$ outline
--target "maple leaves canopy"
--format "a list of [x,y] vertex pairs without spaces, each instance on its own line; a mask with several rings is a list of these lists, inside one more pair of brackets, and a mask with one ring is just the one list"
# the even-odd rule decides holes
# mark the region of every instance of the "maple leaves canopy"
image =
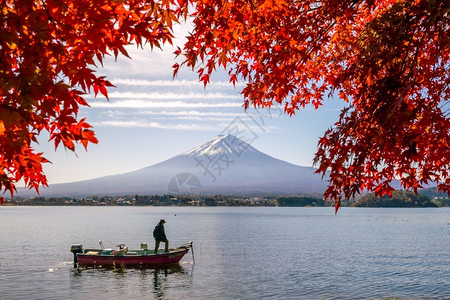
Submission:
[[76,116],[80,106],[88,106],[82,95],[93,90],[95,94],[99,92],[107,98],[107,87],[113,85],[103,77],[96,76],[93,69],[97,64],[101,64],[105,55],[111,53],[117,57],[120,53],[128,57],[125,46],[132,43],[138,46],[148,43],[152,48],[172,39],[171,28],[172,22],[188,11],[172,6],[172,1],[112,0],[39,0],[0,0],[0,55],[0,190],[13,192],[18,181],[23,179],[28,187],[38,190],[39,184],[46,185],[47,181],[42,169],[42,163],[48,162],[40,153],[36,153],[31,144],[42,130],[47,130],[56,147],[62,143],[65,148],[75,151],[75,144],[80,143],[85,147],[90,143],[97,143],[94,133],[84,118],[80,119]]
[[[247,83],[243,91],[246,106],[269,107],[275,103],[283,104],[286,112],[291,115],[308,105],[319,108],[330,94],[348,103],[348,107],[342,111],[339,121],[320,138],[315,160],[319,173],[326,174],[329,170],[330,182],[324,197],[334,199],[338,210],[342,197],[351,198],[362,190],[375,191],[377,195],[391,194],[393,178],[400,179],[402,187],[416,190],[427,182],[437,182],[440,189],[450,194],[449,107],[450,1],[416,0],[394,0],[254,1],[239,0],[227,1],[195,1],[194,29],[183,49],[176,51],[185,58],[181,64],[197,70],[200,80],[207,84],[211,73],[219,66],[226,68],[233,83],[241,76]],[[181,66],[175,65],[175,72]]]

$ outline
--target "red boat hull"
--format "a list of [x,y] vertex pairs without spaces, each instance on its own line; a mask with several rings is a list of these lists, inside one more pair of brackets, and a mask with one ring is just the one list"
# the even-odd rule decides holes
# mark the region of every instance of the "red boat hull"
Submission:
[[102,267],[107,267],[114,266],[118,267],[125,266],[144,266],[142,267],[150,266],[172,264],[178,263],[182,258],[190,249],[183,249],[183,250],[166,253],[155,255],[146,255],[142,256],[136,255],[97,255],[77,254],[78,261],[78,265],[81,267],[89,266]]

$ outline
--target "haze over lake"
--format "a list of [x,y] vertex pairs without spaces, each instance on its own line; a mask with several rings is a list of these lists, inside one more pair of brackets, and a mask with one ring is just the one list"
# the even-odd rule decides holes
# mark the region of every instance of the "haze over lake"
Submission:
[[[344,208],[335,216],[332,208],[180,207],[4,207],[0,208],[0,299],[257,299],[379,299],[389,297],[405,299],[450,299],[450,209],[378,209]],[[87,247],[97,247],[100,238],[108,249],[122,242],[135,249],[143,241],[154,244],[150,234],[160,217],[167,219],[166,231],[172,247],[193,240],[195,265],[191,253],[187,254],[177,268],[150,270],[126,270],[122,273],[106,270],[91,269],[78,270],[73,268],[73,257],[70,249],[71,244],[80,243]]]

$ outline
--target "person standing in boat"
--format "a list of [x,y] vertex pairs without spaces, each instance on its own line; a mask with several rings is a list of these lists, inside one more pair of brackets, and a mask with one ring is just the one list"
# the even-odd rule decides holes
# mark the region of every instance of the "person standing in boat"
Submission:
[[165,252],[169,252],[168,247],[169,249],[169,242],[165,234],[164,225],[166,223],[164,219],[161,219],[157,225],[155,227],[153,232],[153,236],[155,240],[155,244],[154,253],[156,254],[158,250],[159,246],[161,242],[165,243]]

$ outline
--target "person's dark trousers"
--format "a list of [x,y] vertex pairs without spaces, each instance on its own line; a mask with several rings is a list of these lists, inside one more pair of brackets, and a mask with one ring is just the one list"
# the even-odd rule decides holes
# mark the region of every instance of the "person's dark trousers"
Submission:
[[159,246],[161,242],[165,243],[165,252],[169,252],[168,247],[169,249],[169,244],[168,240],[163,241],[155,240],[155,247],[154,252],[156,255],[159,248]]

